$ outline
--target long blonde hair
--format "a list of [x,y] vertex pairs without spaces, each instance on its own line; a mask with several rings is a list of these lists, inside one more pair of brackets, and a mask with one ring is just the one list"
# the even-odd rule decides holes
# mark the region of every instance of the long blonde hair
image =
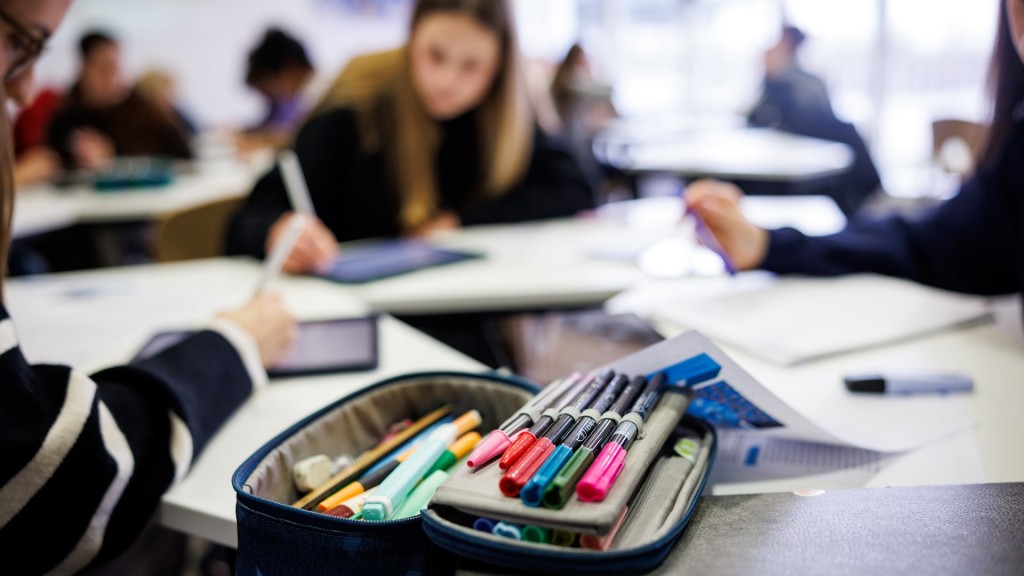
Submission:
[[[392,184],[397,191],[401,205],[398,222],[403,230],[411,229],[430,220],[435,215],[439,200],[435,162],[440,138],[437,123],[426,114],[413,89],[408,49],[400,49],[354,58],[326,94],[315,110],[322,111],[343,106],[356,110],[362,149],[367,153],[384,151]],[[468,16],[498,36],[502,52],[502,60],[492,86],[476,114],[482,165],[480,196],[487,198],[500,197],[523,177],[532,151],[533,121],[511,8],[506,0],[420,0],[415,6],[410,27],[410,34],[425,16],[439,12],[450,12]]]

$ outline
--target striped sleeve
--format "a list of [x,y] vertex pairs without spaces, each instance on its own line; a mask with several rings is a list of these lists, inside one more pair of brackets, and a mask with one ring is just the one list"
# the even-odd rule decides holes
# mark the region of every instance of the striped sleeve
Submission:
[[[19,350],[14,325],[0,305],[0,421],[4,458],[0,459],[0,556],[18,558],[26,573],[73,573],[102,563],[118,555],[133,542],[154,513],[164,492],[185,474],[214,432],[251,392],[253,383],[236,349],[220,333],[204,331],[154,357],[136,364],[109,369],[90,377],[63,366],[30,366]],[[25,554],[25,550],[42,548],[43,554]]]

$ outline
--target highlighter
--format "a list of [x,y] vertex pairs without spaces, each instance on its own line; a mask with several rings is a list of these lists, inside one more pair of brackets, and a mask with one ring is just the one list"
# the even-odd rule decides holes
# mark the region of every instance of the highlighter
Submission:
[[356,458],[355,462],[333,476],[325,483],[292,504],[295,507],[310,510],[316,509],[316,505],[363,474],[372,466],[399,446],[448,414],[451,410],[451,406],[445,405],[420,418],[411,426],[407,428],[385,443],[365,452]]
[[433,496],[438,487],[448,479],[448,473],[443,470],[435,470],[426,477],[415,488],[390,518],[394,520],[411,517],[418,515],[422,509],[426,507]]
[[458,438],[438,459],[426,473],[425,477],[429,476],[434,472],[440,470],[446,470],[461,458],[465,456],[480,441],[481,437],[478,432],[471,431]]
[[[505,451],[499,461],[499,468],[505,470],[515,463],[529,448],[535,440],[547,430],[555,420],[555,416],[545,414],[540,417],[537,422],[525,432],[520,434],[516,439]],[[570,405],[586,390],[596,377],[591,374],[577,382],[560,397],[554,407],[556,414]]]
[[598,502],[604,500],[624,466],[625,458],[629,447],[639,433],[639,427],[661,395],[666,381],[663,374],[659,373],[652,378],[643,392],[633,405],[630,412],[620,423],[598,456],[576,486],[576,492],[579,499],[584,502]]
[[382,466],[373,468],[355,481],[347,485],[331,496],[325,499],[316,506],[319,511],[328,511],[355,496],[377,486],[416,450],[416,446],[412,446]]
[[[581,415],[573,427],[564,438],[561,444],[554,449],[529,481],[522,489],[520,493],[521,500],[528,506],[537,507],[541,505],[545,489],[574,453],[583,443],[594,428],[597,420],[589,415]],[[627,376],[620,374],[615,376],[602,392],[600,396],[588,407],[587,412],[593,410],[599,415],[609,408],[619,395],[623,388],[630,380]]]
[[479,425],[482,418],[477,410],[470,410],[451,423],[438,428],[418,446],[415,452],[395,469],[379,486],[372,497],[365,503],[362,514],[365,519],[373,521],[382,521],[388,519],[426,473],[456,438]]
[[[530,427],[534,423],[528,414],[519,414],[498,429],[491,431],[487,436],[473,451],[467,461],[467,466],[475,468],[485,464],[497,456],[504,453],[509,446],[514,443],[518,436]],[[557,404],[561,398],[576,384],[582,379],[582,374],[575,373],[553,385],[546,395],[543,391],[526,404],[521,410],[526,409],[542,411]]]
[[[617,425],[617,418],[603,418],[585,441],[556,475],[545,491],[542,501],[545,507],[559,509],[563,507],[573,492],[579,480],[592,463],[598,453]],[[647,379],[642,376],[634,376],[616,401],[610,408],[610,412],[621,415],[632,405],[637,397],[647,385]]]
[[554,451],[555,447],[576,423],[578,414],[598,398],[600,393],[609,386],[614,379],[614,373],[606,370],[598,377],[593,379],[589,386],[576,398],[571,407],[571,412],[563,412],[552,424],[506,472],[499,482],[499,488],[505,496],[513,497],[518,496],[521,490],[537,471],[550,454]]
[[375,490],[375,488],[371,488],[358,494],[338,505],[326,511],[325,514],[342,518],[352,518],[361,512],[362,508],[365,503]]
[[408,453],[433,432],[437,428],[442,425],[447,424],[453,421],[454,417],[450,415],[439,420],[416,435],[408,440],[385,456],[367,470],[367,474],[373,472],[380,468],[391,464],[400,455]]

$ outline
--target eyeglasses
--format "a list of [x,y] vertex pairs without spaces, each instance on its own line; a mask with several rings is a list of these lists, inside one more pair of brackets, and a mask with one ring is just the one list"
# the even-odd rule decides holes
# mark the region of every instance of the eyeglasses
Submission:
[[39,35],[31,31],[4,11],[0,9],[0,20],[4,21],[14,32],[5,40],[4,50],[7,52],[6,59],[11,64],[3,78],[5,83],[14,79],[32,65],[45,49],[48,38],[46,34]]

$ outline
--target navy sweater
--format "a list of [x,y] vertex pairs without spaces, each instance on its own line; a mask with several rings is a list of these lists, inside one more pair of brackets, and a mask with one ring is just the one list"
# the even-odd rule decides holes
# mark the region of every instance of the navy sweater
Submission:
[[983,168],[963,186],[957,196],[917,217],[908,218],[896,216],[853,222],[841,232],[824,237],[808,237],[790,228],[771,231],[769,250],[761,268],[780,273],[798,273],[828,276],[860,272],[871,272],[900,277],[948,290],[983,295],[1024,293],[1024,125],[1017,123],[996,161]]
[[[436,160],[440,209],[456,212],[464,225],[512,222],[566,216],[593,207],[594,194],[575,159],[539,130],[535,130],[532,156],[523,180],[501,197],[493,200],[481,200],[477,197],[481,176],[477,130],[474,116],[472,112],[441,124],[442,139]],[[367,155],[362,151],[354,111],[343,108],[328,112],[311,120],[298,134],[295,146],[317,215],[340,241],[382,236],[396,236],[401,232],[398,220],[400,203],[387,175],[386,160],[382,152]],[[228,229],[227,252],[262,257],[269,228],[285,212],[291,208],[279,170],[275,168],[259,181],[245,205],[234,217]]]
[[220,334],[207,330],[145,361],[87,376],[64,366],[29,365],[19,350],[13,323],[0,304],[0,454],[0,555],[25,574],[74,573],[109,561],[133,543],[152,516],[166,490],[183,476],[216,429],[250,394],[253,384],[236,349]]

